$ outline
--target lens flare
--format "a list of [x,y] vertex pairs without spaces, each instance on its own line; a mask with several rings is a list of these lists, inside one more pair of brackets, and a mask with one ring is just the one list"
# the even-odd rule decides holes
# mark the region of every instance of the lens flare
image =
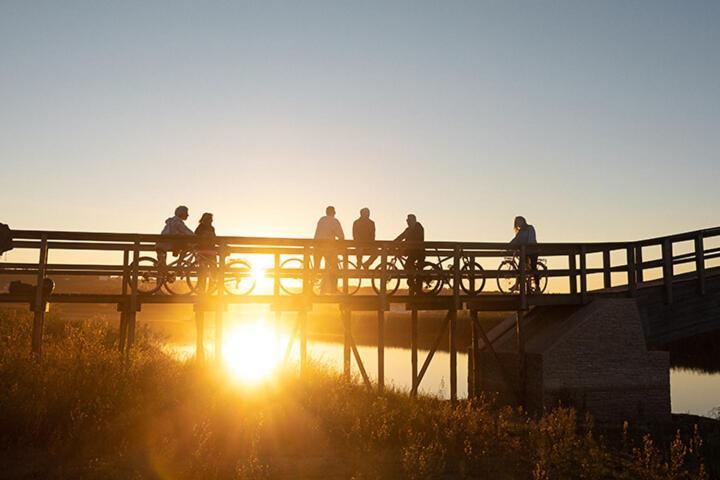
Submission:
[[247,384],[256,384],[271,377],[281,360],[280,340],[274,328],[261,320],[254,323],[238,325],[229,330],[223,342],[223,349],[222,354],[224,363],[228,371],[233,378]]

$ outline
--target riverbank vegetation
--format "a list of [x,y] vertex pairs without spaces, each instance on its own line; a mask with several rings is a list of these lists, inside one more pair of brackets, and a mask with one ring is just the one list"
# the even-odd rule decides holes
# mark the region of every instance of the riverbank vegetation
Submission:
[[572,409],[559,408],[535,419],[512,407],[496,405],[490,398],[455,404],[427,397],[413,400],[400,391],[379,395],[317,364],[301,380],[293,369],[278,372],[264,384],[246,385],[230,379],[221,366],[178,361],[165,353],[160,341],[147,330],[141,331],[132,357],[126,360],[117,352],[115,331],[101,322],[66,323],[52,317],[48,322],[42,361],[29,356],[30,316],[0,312],[0,450],[1,478],[122,478],[201,479],[332,478],[420,478],[566,479],[585,478],[654,479],[710,478],[718,472],[711,461],[717,453],[717,423],[697,426],[683,422],[666,435],[631,425],[616,429],[597,429],[590,418],[579,418]]

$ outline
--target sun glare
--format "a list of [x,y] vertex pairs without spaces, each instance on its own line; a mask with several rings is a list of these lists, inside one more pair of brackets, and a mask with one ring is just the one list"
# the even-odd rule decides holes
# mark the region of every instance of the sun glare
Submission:
[[251,384],[258,383],[270,377],[281,361],[281,355],[280,340],[274,328],[263,321],[238,325],[228,331],[223,342],[223,350],[222,354],[225,365],[232,377],[245,383]]

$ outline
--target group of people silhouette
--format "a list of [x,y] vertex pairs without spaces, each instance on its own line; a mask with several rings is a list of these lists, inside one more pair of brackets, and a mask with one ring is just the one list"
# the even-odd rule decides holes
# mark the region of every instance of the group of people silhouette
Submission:
[[[198,237],[194,247],[197,254],[206,258],[217,258],[217,252],[214,238],[216,234],[213,224],[213,214],[207,212],[202,215],[195,230],[190,229],[185,222],[189,217],[189,210],[187,206],[181,205],[175,209],[174,215],[166,220],[160,235],[169,236],[191,236]],[[393,240],[399,242],[404,241],[410,244],[402,253],[404,258],[405,269],[411,272],[421,271],[425,260],[425,250],[421,243],[425,241],[424,227],[417,219],[416,215],[411,213],[406,218],[407,227]],[[327,206],[324,215],[318,220],[314,236],[315,240],[346,240],[341,223],[336,217],[335,206]],[[371,242],[376,240],[376,230],[374,221],[370,217],[370,209],[365,207],[360,210],[359,217],[353,222],[352,239],[359,242]],[[513,223],[515,236],[509,243],[509,248],[515,248],[521,245],[532,245],[538,243],[534,226],[529,224],[523,216],[516,216]],[[323,263],[331,276],[338,266],[337,253],[334,249],[319,247],[314,255],[314,269],[318,271]],[[177,257],[181,249],[171,241],[157,243],[156,248],[159,265],[166,265],[168,252],[172,251]],[[357,268],[369,269],[378,256],[367,248],[359,248],[357,252]],[[528,258],[528,266],[531,272],[537,272],[536,264],[539,256],[531,254]],[[323,282],[322,292],[336,290],[337,281]],[[417,282],[409,279],[408,283],[411,290],[418,288]]]

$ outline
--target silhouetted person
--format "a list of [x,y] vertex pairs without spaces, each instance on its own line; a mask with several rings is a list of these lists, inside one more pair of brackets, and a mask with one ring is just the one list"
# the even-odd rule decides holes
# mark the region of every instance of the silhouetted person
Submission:
[[[417,220],[415,214],[408,214],[406,222],[408,226],[399,236],[395,238],[395,241],[418,242],[424,242],[424,228]],[[424,245],[415,245],[404,250],[406,257],[405,269],[414,273],[422,271],[425,258]],[[417,293],[419,289],[420,284],[413,273],[408,279],[408,283],[410,290]]]
[[[353,222],[353,240],[363,242],[371,242],[375,240],[375,223],[370,218],[370,211],[367,207],[360,210],[360,217]],[[377,255],[372,255],[372,249],[364,248],[358,248],[357,263],[358,268],[369,268],[372,263],[377,257]],[[370,254],[371,256],[367,262],[363,262],[363,256]]]
[[215,274],[218,259],[215,239],[216,235],[215,230],[212,224],[213,220],[213,214],[205,212],[200,218],[199,223],[194,232],[196,237],[198,237],[197,246],[197,261],[199,269],[198,278],[198,290],[201,292],[207,292],[208,277]]
[[[513,229],[515,233],[515,237],[510,242],[510,247],[518,247],[522,245],[536,245],[537,243],[536,232],[534,226],[527,223],[526,219],[522,216],[515,216]],[[534,253],[527,256],[527,261],[528,267],[533,274],[536,287],[539,291],[539,277],[537,267],[538,254]],[[517,283],[511,290],[515,290],[519,287]]]
[[213,214],[205,212],[202,216],[197,227],[196,228],[194,233],[198,240],[197,244],[198,254],[211,257],[215,257],[217,253],[215,239],[216,234],[213,224]]
[[[337,289],[337,285],[336,276],[334,272],[337,268],[337,253],[332,245],[323,246],[319,247],[315,257],[315,269],[317,272],[320,268],[322,259],[324,258],[326,269],[330,271],[321,283],[321,293],[325,293],[329,290],[334,293]],[[314,238],[317,240],[324,240],[328,241],[335,240],[344,240],[344,233],[341,224],[335,217],[335,208],[329,205],[326,209],[326,215],[320,218],[317,224]]]
[[[194,232],[186,226],[184,221],[188,219],[189,215],[188,207],[182,205],[175,208],[175,216],[166,219],[164,227],[160,235],[174,236],[183,235],[193,236]],[[185,245],[170,241],[159,242],[156,246],[156,251],[158,256],[158,260],[161,265],[166,265],[167,251],[172,251],[175,256],[179,255],[179,251],[187,247]]]

